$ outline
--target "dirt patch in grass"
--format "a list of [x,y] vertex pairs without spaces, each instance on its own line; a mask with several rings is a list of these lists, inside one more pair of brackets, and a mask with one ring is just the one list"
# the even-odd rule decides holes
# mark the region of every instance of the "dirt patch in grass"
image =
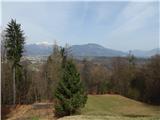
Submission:
[[33,106],[31,105],[19,105],[17,106],[13,109],[12,110],[6,117],[5,120],[56,120],[56,118],[54,116],[54,112],[53,108],[49,107],[51,108],[39,108],[41,109],[35,108],[37,109],[33,108]]

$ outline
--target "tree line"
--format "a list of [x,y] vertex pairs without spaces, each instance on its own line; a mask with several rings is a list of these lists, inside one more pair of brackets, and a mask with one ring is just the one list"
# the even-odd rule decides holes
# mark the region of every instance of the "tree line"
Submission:
[[1,61],[2,67],[2,105],[7,105],[11,104],[15,106],[18,104],[29,104],[33,103],[37,101],[42,102],[40,101],[47,100],[54,101],[55,109],[55,114],[59,117],[74,114],[78,111],[84,106],[87,100],[87,94],[85,91],[84,86],[80,79],[80,76],[73,60],[70,56],[69,58],[68,55],[67,48],[59,47],[55,44],[53,48],[53,54],[49,56],[47,62],[41,65],[39,64],[32,64],[27,60],[23,60],[22,56],[24,51],[25,38],[23,30],[21,30],[21,24],[17,24],[16,21],[12,19],[8,24],[6,29],[4,30],[2,36],[1,34],[2,41],[1,45],[2,49],[1,53],[2,55],[2,63]]
[[[89,61],[84,60],[80,63],[82,67],[81,68],[81,73],[82,79],[85,83],[88,93],[93,94],[103,94],[107,93],[112,94],[118,94],[137,100],[152,104],[160,104],[160,73],[159,75],[160,67],[160,55],[156,55],[151,57],[152,58],[146,58],[143,63],[138,63],[138,58],[134,57],[131,53],[126,57],[116,57],[110,58],[110,63],[108,63],[104,60],[99,62],[93,60]],[[106,65],[109,64],[108,66]]]
[[[106,62],[105,59],[103,61],[97,61],[85,59],[81,60],[77,60],[72,57],[69,53],[69,49],[67,46],[63,48],[58,46],[56,43],[53,46],[53,51],[45,63],[32,63],[28,60],[23,58],[25,40],[24,33],[21,29],[21,25],[17,24],[15,20],[11,20],[6,29],[1,35],[2,42],[1,43],[1,68],[2,66],[1,75],[2,101],[2,105],[15,104],[29,104],[33,103],[37,101],[55,101],[57,104],[56,108],[58,112],[56,113],[60,116],[69,115],[75,113],[77,109],[76,108],[83,107],[86,102],[87,98],[87,94],[120,94],[127,97],[138,100],[143,101],[147,103],[154,104],[160,104],[160,73],[159,75],[160,67],[160,55],[156,55],[150,58],[146,58],[145,62],[142,64],[137,64],[137,58],[130,53],[127,57],[116,57],[110,58],[110,63]],[[76,101],[81,101],[78,105]]]

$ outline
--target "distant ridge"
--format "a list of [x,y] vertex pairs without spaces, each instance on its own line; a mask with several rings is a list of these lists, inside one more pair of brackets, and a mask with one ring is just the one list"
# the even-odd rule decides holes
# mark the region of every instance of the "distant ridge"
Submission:
[[52,45],[44,44],[26,44],[25,47],[25,55],[30,56],[45,56],[43,55],[48,56],[52,53],[52,48],[53,50],[52,46],[53,47]]
[[109,49],[97,44],[89,43],[90,44],[78,45],[73,45],[71,48],[72,54],[75,56],[105,56],[109,57],[118,56],[122,56],[126,55],[126,53],[119,51],[111,49]]
[[[74,45],[70,47],[71,51],[71,54],[75,57],[79,57],[77,56],[84,57],[108,57],[121,56],[125,56],[129,53],[128,52],[124,52],[117,50],[110,49],[94,43],[87,43],[89,44],[78,45]],[[30,56],[48,56],[52,53],[53,49],[53,45],[51,44],[45,44],[41,43],[43,44],[26,44],[25,47],[25,55]],[[133,54],[137,57],[149,57],[155,55],[157,53],[159,53],[160,49],[158,48],[147,51],[137,50],[133,50],[132,53]]]
[[156,48],[151,50],[146,51],[138,50],[133,50],[132,53],[133,54],[138,57],[150,57],[156,54],[160,54],[160,48]]

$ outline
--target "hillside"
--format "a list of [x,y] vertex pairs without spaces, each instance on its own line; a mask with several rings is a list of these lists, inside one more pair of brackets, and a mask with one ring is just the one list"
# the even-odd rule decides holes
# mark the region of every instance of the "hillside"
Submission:
[[[106,48],[100,45],[92,43],[87,43],[89,44],[78,45],[74,45],[70,47],[70,50],[73,56],[78,57],[107,57],[122,56],[126,56],[128,53],[128,51],[124,52],[112,49]],[[53,45],[49,44],[27,44],[25,47],[25,55],[30,56],[48,56],[52,53],[53,49]],[[152,50],[147,51],[137,50],[133,50],[132,52],[135,56],[140,57],[149,57],[156,54],[158,51],[158,49],[154,49]]]
[[90,95],[89,94],[87,103],[84,109],[82,109],[82,115],[61,118],[60,120],[160,120],[160,107],[148,105],[134,100],[123,97],[119,95]]
[[158,53],[159,55],[160,53],[160,48],[156,48],[151,50],[146,51],[138,50],[133,50],[132,52],[135,56],[140,57],[149,57],[154,55]]
[[72,54],[75,56],[105,56],[109,57],[118,56],[125,56],[126,54],[126,53],[119,51],[111,49],[109,49],[97,44],[89,43],[90,44],[78,45],[73,45],[71,48]]
[[[96,44],[88,43],[90,44],[78,45],[74,45],[70,47],[71,54],[74,56],[109,56],[107,57],[116,56],[122,56],[126,55],[126,53],[119,51],[106,48],[100,45]],[[48,44],[27,44],[25,47],[25,52],[26,50],[25,54],[28,55],[32,56],[37,55],[44,56],[49,55],[51,54],[53,50],[52,45]]]
[[[81,115],[79,115],[71,116],[58,119],[59,120],[160,120],[160,106],[153,106],[149,105],[130,99],[123,97],[119,95],[90,95],[89,94],[87,103],[85,107],[84,109],[83,107]],[[56,120],[56,118],[53,118],[54,114],[53,113],[53,109],[51,105],[50,109],[34,109],[33,106],[29,105],[23,105],[18,107],[9,114],[7,120],[15,120],[19,119],[20,120]]]
[[52,53],[52,48],[53,46],[52,45],[44,44],[26,44],[25,47],[25,53],[24,54],[28,56],[45,56],[43,55],[48,56]]

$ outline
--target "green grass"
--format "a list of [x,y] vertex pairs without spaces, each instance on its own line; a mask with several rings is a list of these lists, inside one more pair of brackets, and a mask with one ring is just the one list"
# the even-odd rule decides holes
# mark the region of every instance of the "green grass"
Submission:
[[160,106],[153,106],[143,103],[130,99],[117,95],[90,95],[89,94],[87,103],[84,109],[82,109],[81,114],[82,115],[77,116],[65,117],[60,120],[160,120]]
[[37,117],[33,117],[32,120],[39,120],[39,118]]
[[137,117],[133,118],[131,117],[117,116],[94,116],[82,115],[79,115],[75,116],[65,117],[57,120],[160,120],[160,118],[152,117]]

